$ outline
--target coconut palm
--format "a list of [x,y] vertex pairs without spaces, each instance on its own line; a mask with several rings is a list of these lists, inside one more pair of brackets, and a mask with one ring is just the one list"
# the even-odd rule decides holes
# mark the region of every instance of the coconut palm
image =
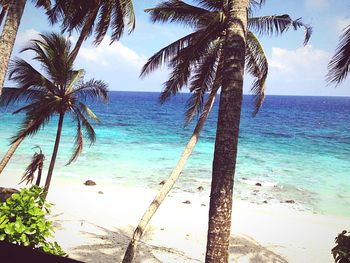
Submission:
[[38,146],[35,147],[38,148],[39,148],[39,153],[35,152],[30,163],[27,167],[25,172],[21,179],[20,184],[24,182],[26,182],[26,184],[30,184],[33,182],[36,171],[38,171],[38,174],[37,179],[35,185],[39,186],[40,184],[42,173],[43,166],[45,158],[44,154],[42,152],[41,148]]
[[52,24],[62,21],[61,25],[62,33],[67,31],[70,35],[75,30],[79,32],[79,37],[72,53],[74,58],[76,57],[83,42],[94,32],[95,36],[94,44],[100,44],[110,27],[112,31],[111,42],[117,41],[121,38],[126,26],[130,34],[135,29],[135,17],[132,0],[77,0],[73,1],[55,0],[51,10],[47,13]]
[[348,27],[345,27],[339,41],[339,43],[337,47],[334,55],[329,63],[328,68],[329,71],[327,75],[327,79],[329,83],[334,83],[337,85],[341,83],[347,76],[350,70],[350,25],[346,26]]
[[[3,7],[2,11],[5,13],[1,13],[6,17],[2,32],[0,38],[0,92],[0,97],[2,92],[9,61],[12,53],[13,48],[22,16],[27,0],[2,0],[0,3]],[[50,0],[37,0],[33,2],[35,2],[37,7],[43,7],[48,9],[50,5]]]
[[[206,92],[217,92],[218,86],[221,87],[221,110],[223,109],[222,102],[226,94],[223,90],[224,82],[224,75],[237,76],[244,68],[227,64],[227,34],[232,28],[228,18],[228,6],[221,1],[209,0],[198,0],[198,6],[193,6],[182,1],[171,0],[160,3],[156,8],[145,10],[150,13],[153,22],[178,22],[194,28],[193,32],[163,48],[150,58],[143,69],[141,76],[149,74],[164,64],[172,69],[169,80],[164,83],[164,88],[159,99],[162,103],[181,90],[183,86],[188,86],[192,94],[188,102],[188,109],[186,113],[186,122],[190,121],[202,109]],[[252,91],[256,98],[255,108],[253,115],[257,113],[263,102],[265,90],[265,83],[268,71],[268,66],[263,49],[257,38],[253,33],[270,35],[283,33],[290,28],[296,29],[303,27],[306,33],[304,42],[306,45],[311,33],[311,28],[303,24],[300,19],[292,20],[288,15],[256,17],[253,16],[254,7],[260,6],[263,2],[259,1],[250,1],[248,11],[249,15],[248,30],[244,34],[244,49],[239,51],[243,56],[246,66],[246,70],[256,79],[252,86]],[[150,219],[162,201],[157,197],[161,196],[163,200],[170,189],[166,182],[161,190],[144,215],[135,231],[124,258],[132,258],[134,250]],[[230,118],[239,118],[240,114],[240,103],[236,103],[235,111],[230,111]],[[180,171],[177,166],[170,177],[173,185],[175,181],[173,175],[175,170],[179,176]],[[229,162],[235,163],[235,157],[231,153]],[[217,75],[221,77],[219,84],[214,85]],[[237,143],[238,134],[229,134],[236,138],[233,143]],[[214,234],[210,234],[209,240],[217,239]],[[235,173],[232,169],[225,174],[231,173],[230,177]],[[228,181],[227,188],[233,187],[233,180],[231,185]],[[242,100],[237,93],[234,98]],[[238,132],[237,119],[236,121],[236,132]],[[232,195],[227,199],[232,202]],[[234,73],[226,71],[235,69]],[[215,209],[211,210],[211,214],[215,213]],[[218,181],[213,179],[213,185]],[[212,190],[212,200],[215,196]],[[162,190],[168,192],[160,194]],[[229,222],[225,220],[226,227]],[[186,154],[186,149],[181,158]],[[123,262],[130,262],[130,259]],[[229,101],[234,101],[231,97]],[[233,43],[237,45],[238,41]],[[227,86],[227,77],[225,81]],[[231,121],[230,125],[235,122]]]
[[24,60],[18,58],[12,61],[10,65],[10,79],[17,83],[18,88],[6,88],[0,100],[1,105],[7,105],[22,100],[27,101],[26,105],[15,111],[14,114],[24,112],[25,116],[22,127],[12,139],[12,144],[18,140],[35,134],[53,118],[53,116],[58,116],[58,124],[55,143],[44,188],[45,196],[49,188],[58,151],[64,119],[66,115],[70,115],[76,124],[76,134],[73,154],[68,162],[68,164],[76,160],[83,149],[83,129],[85,135],[91,144],[95,142],[96,138],[94,130],[89,120],[99,121],[97,117],[93,112],[85,103],[87,101],[101,100],[105,102],[108,98],[107,86],[103,81],[92,80],[83,82],[84,70],[74,70],[73,64],[70,41],[55,33],[40,35],[41,39],[37,40],[32,40],[30,45],[21,51],[31,51],[35,54],[34,59],[40,63],[45,73],[41,73]]

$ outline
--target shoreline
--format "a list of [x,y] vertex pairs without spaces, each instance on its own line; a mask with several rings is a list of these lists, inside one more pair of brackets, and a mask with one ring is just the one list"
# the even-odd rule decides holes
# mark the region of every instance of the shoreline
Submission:
[[[84,179],[70,180],[67,184],[67,179],[53,178],[48,197],[48,201],[55,204],[50,217],[54,222],[56,231],[54,238],[72,258],[86,262],[120,262],[129,240],[136,225],[157,192],[152,189],[121,186],[106,183],[96,180],[97,186],[84,186]],[[258,262],[333,262],[330,250],[334,245],[334,239],[343,229],[349,229],[350,218],[344,217],[316,214],[298,211],[283,204],[255,204],[240,200],[234,200],[233,207],[231,242],[230,246],[231,262],[246,262],[251,260]],[[142,240],[139,251],[135,262],[203,262],[205,252],[209,197],[201,193],[177,193],[171,192],[159,209],[152,220]],[[14,176],[6,183],[14,182]],[[4,186],[3,176],[0,182]],[[189,200],[189,204],[183,203]]]

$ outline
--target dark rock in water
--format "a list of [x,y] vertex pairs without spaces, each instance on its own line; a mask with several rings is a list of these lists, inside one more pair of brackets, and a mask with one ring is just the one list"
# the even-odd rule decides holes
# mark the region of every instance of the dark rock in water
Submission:
[[264,200],[263,203],[266,204],[269,202],[266,200]]
[[165,229],[163,228],[159,229],[162,231]]
[[93,186],[97,184],[95,182],[91,180],[87,180],[84,184],[88,186]]
[[261,187],[263,185],[260,183],[256,183],[255,186],[257,186]]
[[165,180],[163,180],[158,184],[160,185],[164,185],[165,184]]
[[199,191],[203,191],[204,189],[204,187],[200,186],[196,189]]
[[98,194],[104,194],[103,191],[98,191]]
[[187,200],[182,203],[186,204],[190,204],[192,203],[188,200]]
[[285,203],[295,204],[294,203],[296,202],[293,200],[286,200]]
[[249,180],[245,177],[243,177],[242,180]]
[[5,202],[9,197],[11,197],[12,194],[20,192],[17,190],[12,188],[8,188],[0,187],[0,200],[1,202]]
[[205,207],[207,205],[204,204],[202,204],[200,205]]

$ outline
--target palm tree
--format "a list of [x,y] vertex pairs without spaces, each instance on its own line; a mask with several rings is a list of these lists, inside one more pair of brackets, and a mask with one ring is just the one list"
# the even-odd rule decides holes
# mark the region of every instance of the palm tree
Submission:
[[[0,92],[0,97],[2,92],[9,61],[12,53],[13,48],[22,16],[27,0],[4,0],[0,2],[3,8],[2,10],[4,17],[6,13],[6,18],[5,22],[0,38]],[[36,0],[35,2],[37,7],[42,7],[49,8],[50,4],[50,0]]]
[[[160,3],[156,8],[145,10],[150,13],[153,22],[177,22],[194,27],[194,32],[174,42],[161,50],[151,57],[144,67],[141,76],[147,75],[164,64],[173,69],[168,81],[164,83],[164,88],[159,99],[163,104],[171,95],[175,95],[183,86],[188,86],[192,94],[188,102],[188,109],[186,113],[186,121],[190,121],[203,107],[204,97],[207,92],[215,92],[223,85],[223,79],[224,71],[219,68],[228,68],[224,65],[226,50],[226,38],[229,27],[227,11],[227,7],[222,1],[208,0],[198,0],[199,6],[193,6],[182,1],[171,0]],[[290,28],[297,29],[303,26],[306,30],[305,41],[306,45],[311,33],[311,28],[303,24],[300,19],[293,20],[287,15],[276,16],[253,17],[253,8],[263,3],[259,1],[250,1],[248,28],[243,56],[246,64],[246,70],[256,78],[252,86],[252,91],[256,98],[256,106],[253,115],[257,113],[264,99],[265,85],[268,69],[267,61],[262,47],[257,38],[251,31],[255,31],[259,34],[281,34]],[[125,262],[131,262],[137,243],[141,237],[150,219],[170,189],[166,182],[144,215],[135,231],[124,258]],[[177,177],[173,177],[175,171],[178,177],[184,165],[181,161],[185,154],[190,154],[194,146],[189,144],[190,148],[186,148],[178,164],[174,170],[168,180],[174,184]],[[200,121],[204,121],[203,117],[206,111],[201,114]],[[218,84],[214,84],[218,76],[220,76]],[[206,103],[205,109],[209,108]]]
[[336,49],[336,51],[330,62],[329,61],[327,79],[329,83],[334,83],[337,85],[341,83],[347,76],[350,70],[350,25],[348,25],[348,26],[344,28],[343,33],[340,38],[339,43]]
[[41,148],[38,146],[35,147],[38,148],[39,148],[39,153],[35,152],[32,158],[31,162],[27,167],[25,172],[21,179],[20,184],[23,182],[26,182],[26,184],[32,183],[34,179],[35,172],[38,170],[38,174],[37,179],[35,185],[39,186],[40,184],[42,173],[43,166],[45,158],[44,154],[42,152]]
[[[80,32],[79,38],[72,52],[71,59],[74,61],[83,42],[92,33],[94,28],[96,36],[95,41],[96,46],[102,41],[109,27],[112,27],[112,42],[120,39],[124,31],[126,21],[130,33],[135,29],[135,17],[133,7],[132,0],[106,1],[101,0],[97,1],[93,0],[86,1],[86,0],[67,1],[61,0],[55,0],[51,9],[51,1],[37,0],[37,6],[43,6],[48,9],[47,14],[51,23],[54,24],[62,21],[62,33],[67,31],[70,35],[75,30],[81,31]],[[24,136],[12,144],[1,161],[0,164],[0,175],[17,149],[24,139]],[[1,70],[4,70],[3,74],[4,78],[8,67],[0,69],[0,82],[1,80]],[[13,0],[1,0],[4,1],[10,2]],[[95,27],[95,22],[97,19],[97,24]],[[1,94],[1,86],[0,87],[0,96]],[[11,34],[11,36],[15,36],[15,34]],[[2,65],[7,65],[7,61],[6,63]]]
[[64,118],[67,114],[71,115],[73,120],[76,124],[76,135],[73,154],[68,163],[75,161],[83,149],[83,130],[85,130],[84,134],[91,143],[95,142],[96,138],[94,130],[89,120],[99,121],[97,117],[89,107],[84,102],[88,100],[91,101],[98,100],[107,101],[108,97],[107,85],[101,81],[91,80],[85,83],[83,80],[84,70],[74,70],[73,64],[70,41],[55,33],[40,35],[41,39],[37,40],[32,40],[30,45],[21,51],[32,51],[35,55],[34,59],[40,63],[46,74],[40,73],[28,63],[22,59],[14,59],[10,65],[10,79],[17,83],[19,88],[6,88],[0,100],[0,105],[8,105],[22,99],[28,103],[14,112],[16,114],[21,112],[25,112],[25,118],[19,131],[12,139],[12,144],[22,138],[33,135],[37,132],[51,120],[53,116],[58,115],[58,124],[56,138],[45,184],[44,191],[46,196],[49,188],[58,151],[63,125]]
[[83,42],[94,32],[95,36],[94,44],[97,45],[101,43],[110,27],[112,30],[111,43],[119,40],[122,36],[126,26],[127,26],[130,34],[134,30],[135,26],[135,17],[132,0],[78,0],[72,1],[56,0],[51,10],[47,12],[49,19],[52,24],[62,21],[61,25],[62,33],[67,32],[70,34],[75,30],[81,33],[72,52],[72,58],[75,59]]

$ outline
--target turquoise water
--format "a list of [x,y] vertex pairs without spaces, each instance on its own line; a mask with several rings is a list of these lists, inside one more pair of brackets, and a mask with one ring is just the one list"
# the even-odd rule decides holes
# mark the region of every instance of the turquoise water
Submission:
[[[268,96],[262,109],[256,118],[252,118],[252,98],[245,95],[241,126],[237,170],[235,184],[235,197],[255,203],[278,203],[293,199],[295,208],[326,214],[350,216],[350,98],[332,97],[302,97]],[[64,166],[70,156],[74,139],[74,127],[69,119],[66,119],[54,175],[59,177],[112,181],[122,185],[158,187],[159,182],[167,177],[176,163],[193,129],[193,125],[183,128],[183,114],[188,94],[181,94],[161,107],[157,101],[158,93],[111,92],[109,105],[91,105],[103,123],[94,125],[97,135],[97,142],[91,148],[86,144],[83,153],[74,164]],[[195,192],[198,185],[205,188],[204,194],[209,194],[212,160],[215,136],[217,108],[217,103],[203,130],[201,138],[174,191],[184,191]],[[46,166],[47,169],[55,137],[57,120],[53,119],[46,128],[22,144],[3,174],[22,173],[32,157],[33,145],[40,145],[47,157]],[[20,124],[23,115],[12,115],[13,108],[5,109],[0,107],[0,156],[4,154],[8,148],[9,138],[14,135]],[[254,186],[258,182],[262,183],[262,187]]]

